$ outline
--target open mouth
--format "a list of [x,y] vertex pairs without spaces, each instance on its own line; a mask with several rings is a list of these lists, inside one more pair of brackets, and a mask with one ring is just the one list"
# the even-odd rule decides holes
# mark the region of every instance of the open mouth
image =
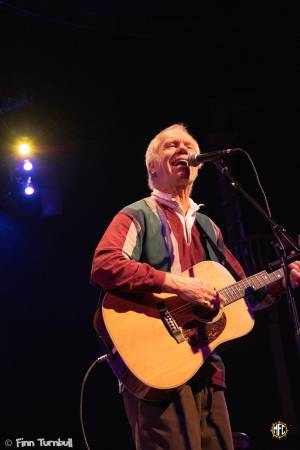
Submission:
[[187,160],[183,159],[181,159],[174,161],[172,164],[172,165],[177,167],[178,166],[182,166],[187,167],[188,165],[188,164]]

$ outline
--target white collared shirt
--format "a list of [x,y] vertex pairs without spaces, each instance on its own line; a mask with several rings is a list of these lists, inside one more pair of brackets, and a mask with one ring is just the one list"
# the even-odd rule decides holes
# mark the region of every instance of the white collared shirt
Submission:
[[182,224],[184,232],[185,239],[187,244],[191,244],[191,231],[196,218],[196,213],[203,204],[197,204],[189,197],[189,208],[185,215],[182,208],[182,207],[170,193],[166,193],[162,192],[155,188],[151,194],[152,198],[153,197],[160,203],[168,207],[174,211],[179,218]]

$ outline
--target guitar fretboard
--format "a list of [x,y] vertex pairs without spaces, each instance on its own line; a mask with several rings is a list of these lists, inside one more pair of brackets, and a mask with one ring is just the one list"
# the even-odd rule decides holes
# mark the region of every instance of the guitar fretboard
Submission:
[[271,273],[263,271],[239,281],[231,285],[224,288],[219,291],[226,299],[225,306],[238,300],[244,297],[247,289],[250,288],[255,291],[283,278],[283,269],[281,268]]

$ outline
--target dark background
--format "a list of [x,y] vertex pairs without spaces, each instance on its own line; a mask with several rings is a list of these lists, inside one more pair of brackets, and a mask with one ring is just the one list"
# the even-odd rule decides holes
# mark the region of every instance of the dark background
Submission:
[[[88,366],[102,353],[91,324],[99,293],[88,283],[91,261],[96,244],[114,214],[122,207],[148,194],[144,156],[149,140],[161,129],[175,122],[185,122],[205,152],[235,146],[242,147],[251,155],[266,191],[275,220],[285,226],[295,239],[299,232],[299,59],[299,38],[296,12],[289,7],[233,1],[187,2],[131,2],[65,1],[60,2],[0,1],[0,37],[1,41],[0,78],[0,175],[1,305],[2,379],[0,448],[5,448],[4,439],[73,439],[75,449],[84,449],[79,420],[79,400],[81,383]],[[222,354],[227,368],[227,398],[234,430],[248,432],[252,450],[294,449],[299,445],[299,368],[288,305],[284,299],[277,307],[282,353],[278,357],[287,372],[287,380],[278,379],[278,359],[274,358],[277,345],[270,333],[270,311],[258,312],[255,330]],[[132,450],[133,446],[114,377],[105,363],[96,367],[88,379],[84,401],[85,426],[91,448]],[[13,143],[21,135],[33,136],[36,146],[37,169],[34,180],[40,188],[35,198],[22,198],[10,174],[14,163]],[[224,227],[224,212],[220,204],[222,194],[215,169],[206,164],[195,185],[193,198],[206,204],[204,212]],[[230,167],[245,189],[262,203],[252,169],[244,157],[237,155],[230,159]],[[269,227],[252,207],[238,195],[246,236],[271,232]],[[279,420],[286,422],[290,430],[287,438],[279,441],[271,437],[270,424]],[[293,403],[286,409],[282,404],[289,393]]]

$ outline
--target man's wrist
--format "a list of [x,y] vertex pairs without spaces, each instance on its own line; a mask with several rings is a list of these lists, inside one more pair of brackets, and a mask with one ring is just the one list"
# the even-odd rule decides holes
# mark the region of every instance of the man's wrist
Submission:
[[181,276],[169,273],[166,273],[166,275],[164,283],[162,287],[162,292],[170,293],[174,293],[177,294],[180,290],[179,281]]

